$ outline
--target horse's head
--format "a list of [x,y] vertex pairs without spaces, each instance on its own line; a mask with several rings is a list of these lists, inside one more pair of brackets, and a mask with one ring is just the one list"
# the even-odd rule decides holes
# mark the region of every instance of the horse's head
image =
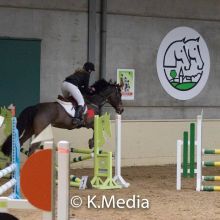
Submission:
[[108,103],[113,106],[118,114],[122,114],[124,110],[122,103],[121,96],[121,87],[123,86],[115,83],[113,84],[111,84],[111,91],[112,91],[108,97],[107,100]]
[[114,83],[110,82],[112,81],[107,82],[106,80],[102,79],[98,81],[92,86],[95,88],[97,96],[100,98],[101,98],[101,100],[97,98],[97,102],[99,102],[98,104],[101,106],[107,102],[108,103],[113,107],[118,114],[122,114],[122,113],[124,110],[122,105],[121,94],[121,85]]
[[182,62],[183,66],[184,66],[184,70],[189,70],[191,65],[189,58],[188,59],[186,48],[184,44],[185,40],[185,38],[180,41],[177,41],[176,44],[177,47],[175,48],[175,52],[174,52],[176,60]]
[[184,42],[185,42],[185,38],[181,39],[183,40],[178,40],[171,43],[166,50],[164,57],[164,67],[175,67],[175,69],[178,65],[178,64],[184,67],[184,70],[189,70],[191,64],[189,59],[188,58],[187,53]]
[[190,60],[194,60],[197,65],[197,69],[200,70],[202,70],[204,66],[204,64],[200,51],[200,47],[199,42],[200,38],[199,37],[195,39],[189,39],[186,43],[186,45],[188,49],[188,56]]

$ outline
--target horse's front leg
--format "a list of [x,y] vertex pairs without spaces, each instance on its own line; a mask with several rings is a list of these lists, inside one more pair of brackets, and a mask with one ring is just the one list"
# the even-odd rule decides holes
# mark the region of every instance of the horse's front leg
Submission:
[[93,132],[93,137],[91,139],[90,138],[88,142],[89,146],[90,149],[94,148],[94,129]]
[[93,131],[93,136],[90,140],[89,138],[88,144],[90,149],[94,148],[94,118],[87,118],[86,116],[85,121],[85,127],[88,129],[92,129]]

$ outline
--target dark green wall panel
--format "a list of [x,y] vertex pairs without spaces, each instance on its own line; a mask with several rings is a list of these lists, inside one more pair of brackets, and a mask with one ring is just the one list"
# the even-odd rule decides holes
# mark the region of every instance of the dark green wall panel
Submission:
[[18,113],[27,106],[35,104],[39,102],[40,98],[40,48],[41,40],[31,40],[9,39],[0,39],[0,106],[7,106],[12,103],[16,105],[17,113]]

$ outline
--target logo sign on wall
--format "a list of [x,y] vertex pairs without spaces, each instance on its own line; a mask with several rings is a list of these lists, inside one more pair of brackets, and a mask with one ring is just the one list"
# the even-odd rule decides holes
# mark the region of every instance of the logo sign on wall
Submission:
[[210,58],[208,48],[205,41],[199,33],[193,29],[188,27],[178,27],[169,32],[165,37],[161,43],[157,56],[157,71],[159,79],[163,87],[168,94],[177,99],[182,100],[187,100],[192,98],[198,95],[202,90],[206,84],[209,75],[210,67]]
[[135,74],[135,70],[133,69],[117,69],[117,83],[121,84],[123,85],[121,93],[122,93],[122,100],[134,100],[134,90]]

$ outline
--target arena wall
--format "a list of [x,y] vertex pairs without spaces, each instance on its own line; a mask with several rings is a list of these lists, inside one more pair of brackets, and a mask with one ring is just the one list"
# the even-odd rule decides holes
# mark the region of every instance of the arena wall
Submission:
[[[124,118],[130,120],[148,120],[181,119],[189,119],[194,117],[194,112],[200,111],[203,106],[207,113],[207,118],[214,119],[220,118],[220,113],[219,109],[220,103],[219,89],[220,79],[219,73],[220,71],[219,59],[220,55],[220,17],[219,12],[220,2],[216,0],[205,1],[203,0],[189,0],[179,1],[167,0],[165,4],[162,0],[135,1],[129,0],[109,0],[107,7],[107,52],[106,56],[107,70],[107,74],[106,78],[116,80],[116,72],[117,68],[135,68],[135,99],[132,101],[124,101],[125,109]],[[41,81],[40,96],[42,102],[54,100],[60,91],[60,84],[65,77],[73,72],[73,70],[81,66],[87,58],[88,30],[88,1],[84,0],[64,1],[29,1],[25,0],[21,1],[11,0],[13,1],[0,0],[0,37],[27,38],[36,38],[42,40],[41,47]],[[156,68],[156,58],[158,49],[161,42],[164,37],[169,31],[178,26],[185,26],[192,27],[202,35],[208,45],[211,61],[211,68],[208,82],[202,92],[197,96],[191,100],[185,101],[179,101],[169,96],[163,89],[158,78]],[[96,17],[96,72],[91,79],[91,83],[99,78],[100,34],[100,1],[96,1],[97,8]],[[111,109],[107,107],[105,110],[112,112]]]
[[[191,120],[178,120],[166,121],[168,120],[160,121],[139,121],[123,120],[122,125],[122,166],[138,166],[155,165],[176,164],[176,145],[177,139],[183,139],[183,131],[189,131],[189,123],[196,120]],[[84,129],[77,130],[73,132],[69,131],[67,132],[61,129],[53,129],[55,137],[55,141],[61,140],[69,140],[72,147],[80,148],[81,147],[88,147],[88,140],[92,135],[92,130]],[[203,147],[211,149],[215,146],[220,146],[220,141],[219,135],[220,127],[220,120],[205,120],[203,127]],[[114,121],[112,121],[112,138],[107,141],[103,148],[114,152],[115,144],[114,125],[115,127]],[[84,161],[77,164],[72,164],[72,168],[80,167],[78,168],[88,167],[92,167],[93,165],[92,161]]]
[[[187,126],[189,120],[194,118],[204,109],[206,121],[205,125],[207,132],[204,137],[205,144],[218,144],[220,110],[220,74],[220,16],[219,12],[220,4],[219,0],[188,0],[178,1],[168,0],[164,1],[160,0],[108,0],[107,11],[107,52],[106,56],[107,72],[106,78],[116,80],[116,68],[135,68],[135,99],[131,101],[124,101],[125,111],[123,115],[123,155],[122,162],[125,166],[175,163],[176,140],[181,137],[182,132]],[[60,92],[60,85],[63,79],[86,61],[88,52],[88,0],[41,1],[29,0],[15,1],[0,0],[0,37],[6,37],[22,39],[36,38],[41,40],[41,72],[40,95],[40,102],[53,101]],[[164,91],[157,76],[156,63],[157,51],[164,36],[172,29],[181,26],[192,27],[202,35],[206,42],[209,49],[211,64],[210,76],[206,85],[202,92],[192,100],[180,101],[173,98]],[[80,130],[68,131],[54,128],[56,140],[70,138],[74,145],[86,145],[89,131]],[[91,83],[99,78],[100,60],[100,1],[97,0],[96,25],[96,72],[91,78]],[[109,106],[103,109],[115,115]],[[114,145],[111,140],[110,145]]]

